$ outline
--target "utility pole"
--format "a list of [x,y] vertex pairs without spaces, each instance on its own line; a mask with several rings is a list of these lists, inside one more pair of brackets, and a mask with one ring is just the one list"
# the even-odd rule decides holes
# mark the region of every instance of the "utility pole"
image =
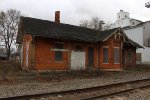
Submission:
[[148,3],[145,3],[145,7],[150,8],[150,2],[146,2]]

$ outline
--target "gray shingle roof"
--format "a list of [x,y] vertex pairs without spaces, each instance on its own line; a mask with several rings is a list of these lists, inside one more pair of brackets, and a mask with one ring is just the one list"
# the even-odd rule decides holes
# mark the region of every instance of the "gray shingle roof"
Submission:
[[61,24],[63,23],[57,24],[56,23],[51,21],[43,20],[33,18],[25,17],[20,18],[22,19],[22,23],[24,27],[25,32],[36,36],[50,37],[55,38],[61,38],[66,39],[79,40],[84,41],[95,42],[97,37],[96,37],[99,32],[95,30],[90,29],[72,25],[66,24]]
[[36,36],[46,37],[62,39],[66,39],[82,41],[90,42],[94,43],[102,41],[112,34],[117,30],[119,29],[117,28],[116,28],[104,31],[98,31],[91,29],[78,26],[71,25],[67,24],[60,23],[58,24],[54,22],[46,20],[37,19],[28,17],[21,17],[21,23],[23,27],[23,29],[26,34],[30,34]]
[[134,46],[138,48],[145,48],[143,47],[137,43],[130,39],[129,38],[129,42]]
[[38,19],[26,17],[21,17],[23,26],[24,26],[24,29],[25,33],[31,34],[37,36],[49,37],[56,38],[61,38],[65,39],[78,40],[92,42],[102,41],[104,39],[110,34],[118,28],[114,29],[113,29],[101,32],[91,29],[78,26],[71,25],[67,24],[61,24],[63,23],[58,24],[54,22],[51,21]]
[[100,32],[97,38],[98,38],[98,41],[102,41],[112,34],[116,31],[118,30],[118,28],[114,28],[114,29],[102,31]]

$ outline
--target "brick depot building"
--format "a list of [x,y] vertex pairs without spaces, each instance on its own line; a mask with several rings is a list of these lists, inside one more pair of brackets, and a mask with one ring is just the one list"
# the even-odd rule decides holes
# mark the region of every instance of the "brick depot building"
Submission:
[[123,31],[119,28],[103,31],[98,31],[91,29],[72,25],[60,23],[59,16],[59,12],[58,10],[55,14],[55,22],[44,20],[26,17],[22,17],[20,18],[20,22],[18,34],[17,41],[20,45],[21,51],[21,64],[23,69],[42,70],[78,70],[95,69],[99,69],[120,70],[129,67],[134,66],[136,63],[136,49],[138,48],[142,48],[140,45],[134,42],[127,37]]

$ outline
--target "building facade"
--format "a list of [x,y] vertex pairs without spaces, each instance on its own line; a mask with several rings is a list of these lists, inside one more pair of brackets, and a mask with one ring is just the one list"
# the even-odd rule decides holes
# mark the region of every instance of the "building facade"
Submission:
[[149,26],[150,28],[150,24],[149,22],[145,22],[141,24],[136,26],[130,26],[123,28],[124,31],[128,37],[129,37],[134,41],[135,41],[142,46],[143,46],[144,49],[137,49],[137,63],[150,64],[150,41],[149,43],[150,35],[150,31]]
[[111,24],[109,27],[109,29],[111,29],[119,27],[124,28],[122,27],[131,26],[135,26],[141,23],[142,21],[136,19],[130,18],[129,13],[127,12],[125,12],[122,10],[121,9],[119,13],[117,13],[117,21],[116,19],[115,23]]
[[127,12],[122,11],[124,10],[120,10],[120,11],[117,15],[117,21],[113,24],[110,25],[109,29],[113,28],[120,27],[124,30],[125,34],[134,41],[138,43],[139,44],[145,48],[143,49],[137,49],[136,53],[137,59],[137,63],[141,63],[145,64],[150,63],[150,30],[149,26],[150,28],[150,23],[149,21],[143,22],[136,19],[133,19],[129,17],[129,13]]
[[60,23],[59,16],[56,11],[55,22],[26,17],[21,17],[21,18],[17,40],[20,45],[21,49],[22,61],[21,59],[22,64],[21,64],[23,69],[44,70],[78,70],[95,69],[116,70],[120,70],[128,67],[135,66],[136,62],[136,49],[141,47],[140,45],[130,40],[120,28],[117,28],[100,32],[98,31],[86,28],[65,24]]

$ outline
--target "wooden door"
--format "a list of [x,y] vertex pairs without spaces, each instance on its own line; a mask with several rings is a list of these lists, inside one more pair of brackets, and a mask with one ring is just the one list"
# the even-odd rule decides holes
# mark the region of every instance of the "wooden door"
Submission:
[[92,47],[88,47],[88,69],[92,69],[92,68],[94,65],[94,48]]

